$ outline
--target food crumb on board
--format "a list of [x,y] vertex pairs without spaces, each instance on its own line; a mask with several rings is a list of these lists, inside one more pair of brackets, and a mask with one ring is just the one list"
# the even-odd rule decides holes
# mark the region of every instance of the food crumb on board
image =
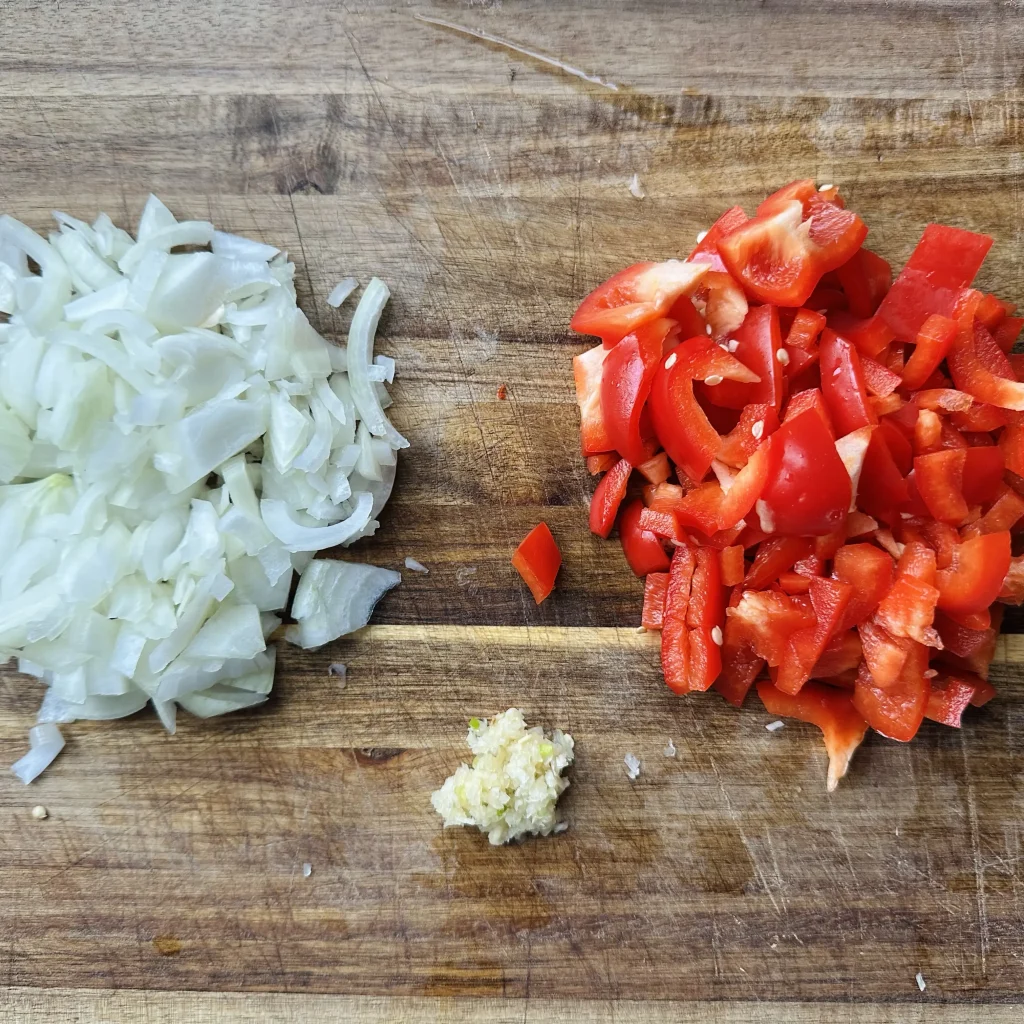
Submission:
[[312,873],[312,866],[310,862],[305,862],[302,866],[302,873],[305,878],[309,878]]
[[416,559],[410,557],[406,557],[405,562],[405,567],[411,571],[424,574],[429,573],[429,569]]
[[328,669],[328,676],[339,679],[341,688],[345,687],[347,679],[347,666],[342,663],[332,663]]
[[627,771],[627,775],[631,780],[635,780],[639,777],[641,769],[641,760],[631,752],[626,754],[624,761]]
[[630,192],[636,199],[641,200],[646,197],[646,193],[637,173],[633,173],[628,186]]
[[783,728],[785,723],[781,720],[776,720],[776,721],[769,723],[765,726],[766,730],[770,732],[775,732]]
[[497,399],[503,401],[507,399],[508,393],[507,387],[505,384],[501,384],[497,390]]
[[465,586],[470,582],[472,577],[477,573],[477,567],[473,566],[469,567],[464,566],[456,570],[456,583],[460,586]]
[[665,757],[675,757],[677,753],[677,749],[672,739],[670,737],[663,751]]
[[43,805],[36,805],[31,812],[33,818],[37,820],[45,820],[48,816],[48,811]]
[[442,817],[445,828],[455,825],[470,825],[487,834],[491,845],[500,845],[528,834],[548,835],[563,830],[555,818],[555,804],[570,782],[561,773],[574,761],[574,742],[571,736],[556,729],[548,736],[541,727],[528,728],[520,709],[512,708],[489,719],[470,718],[466,741],[474,755],[472,766],[463,763],[431,797],[432,806]]
[[916,975],[916,980],[918,987],[921,992],[925,991],[926,987],[926,983],[922,973],[918,972]]

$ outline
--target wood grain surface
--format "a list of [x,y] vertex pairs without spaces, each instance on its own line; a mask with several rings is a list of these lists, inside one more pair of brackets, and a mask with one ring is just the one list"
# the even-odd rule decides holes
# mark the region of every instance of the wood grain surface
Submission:
[[[676,699],[661,684],[655,640],[636,633],[641,591],[615,544],[592,538],[585,523],[592,481],[578,457],[570,359],[583,346],[565,327],[579,297],[626,262],[681,254],[718,211],[802,175],[835,182],[870,225],[872,247],[901,263],[928,220],[946,220],[996,237],[981,280],[1010,300],[1024,302],[1024,11],[1019,0],[680,0],[676,2],[228,2],[0,2],[0,208],[44,230],[51,208],[133,224],[151,189],[176,211],[286,247],[297,261],[300,302],[322,332],[341,336],[349,318],[323,302],[340,276],[385,277],[394,292],[379,347],[399,360],[394,419],[412,441],[381,531],[359,553],[389,567],[412,555],[432,570],[406,579],[380,606],[376,627],[315,654],[281,648],[278,684],[266,708],[213,722],[184,719],[171,739],[152,717],[67,727],[68,749],[33,787],[0,777],[0,1020],[290,1021],[330,1019],[408,1021],[1019,1021],[1024,993],[1021,753],[1024,641],[1008,638],[994,670],[1001,696],[955,732],[929,723],[908,747],[871,736],[836,794],[824,792],[824,754],[815,730],[795,722],[770,735],[755,700],[741,713],[712,696]],[[576,736],[579,757],[564,804],[568,833],[499,850],[465,830],[441,831],[428,795],[464,756],[464,720],[512,706]],[[566,556],[558,590],[537,609],[507,562],[512,548],[540,517],[549,522]],[[0,764],[20,756],[40,695],[31,682],[0,674]],[[456,21],[555,56],[620,88],[586,82],[500,46],[415,20],[414,13]],[[339,659],[350,667],[344,692],[326,669]],[[625,753],[642,758],[640,779],[626,778]],[[638,202],[626,187],[637,172],[648,196]]]

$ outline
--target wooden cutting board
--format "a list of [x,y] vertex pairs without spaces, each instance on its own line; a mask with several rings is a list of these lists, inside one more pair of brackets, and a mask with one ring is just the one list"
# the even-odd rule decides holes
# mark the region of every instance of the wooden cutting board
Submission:
[[[634,260],[681,255],[724,206],[746,204],[797,176],[837,183],[871,227],[871,246],[901,264],[928,220],[943,220],[995,236],[982,283],[1011,300],[1024,301],[1024,15],[1019,0],[589,3],[182,2],[3,4],[0,89],[0,207],[43,230],[51,208],[133,224],[150,189],[176,211],[286,247],[297,261],[300,302],[323,333],[342,337],[350,314],[324,305],[339,277],[381,275],[393,288],[379,348],[399,359],[395,417],[412,441],[380,533],[357,553],[389,567],[411,555],[431,568],[391,593],[364,635],[312,654],[281,647],[278,682],[266,708],[213,722],[183,718],[173,738],[150,715],[115,724],[74,724],[59,762],[31,789],[0,773],[0,1017],[4,1020],[254,1021],[258,1020],[1019,1021],[1024,990],[1020,777],[1024,643],[1010,636],[993,671],[1001,696],[956,732],[927,723],[909,747],[871,736],[836,794],[824,792],[825,758],[817,731],[794,722],[771,734],[754,697],[741,714],[713,695],[676,699],[661,685],[656,638],[635,634],[642,593],[615,544],[588,535],[585,509],[593,484],[578,456],[570,358],[583,346],[565,327],[578,299],[608,274]],[[428,795],[462,759],[465,720],[517,705],[531,721],[569,729],[578,743],[563,836],[495,850],[476,832],[440,829]],[[537,609],[507,561],[517,541],[543,517],[566,556],[557,593]],[[0,678],[0,764],[20,757],[40,694],[10,672]],[[539,49],[620,88],[582,80],[506,47],[414,20],[414,11],[448,19]],[[631,783],[622,761],[629,751],[642,758],[642,775]],[[349,665],[344,692],[326,670],[336,660]],[[635,172],[647,193],[641,202],[626,187]]]

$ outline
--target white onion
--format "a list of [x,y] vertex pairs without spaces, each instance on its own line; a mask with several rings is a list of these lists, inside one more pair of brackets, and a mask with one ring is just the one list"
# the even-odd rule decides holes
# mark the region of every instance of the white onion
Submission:
[[[0,328],[0,661],[17,657],[19,669],[47,685],[28,754],[15,769],[30,782],[64,745],[54,722],[125,717],[151,704],[168,731],[174,732],[178,704],[202,718],[263,703],[273,684],[275,660],[265,641],[280,624],[296,570],[302,575],[288,636],[307,647],[325,643],[365,624],[379,596],[400,580],[399,574],[370,566],[312,560],[314,551],[371,536],[395,478],[396,450],[408,444],[384,415],[395,361],[373,353],[374,333],[389,291],[373,279],[354,313],[347,349],[325,342],[295,303],[294,266],[277,248],[214,229],[207,221],[179,221],[154,195],[145,204],[134,239],[102,214],[91,224],[61,213],[49,242],[9,217],[0,217],[0,309],[10,317]],[[357,286],[347,278],[329,296],[339,305]],[[174,251],[209,244],[210,251]]]
[[347,299],[358,287],[358,281],[353,277],[347,277],[337,283],[328,296],[326,300],[327,304],[336,308],[340,307]]

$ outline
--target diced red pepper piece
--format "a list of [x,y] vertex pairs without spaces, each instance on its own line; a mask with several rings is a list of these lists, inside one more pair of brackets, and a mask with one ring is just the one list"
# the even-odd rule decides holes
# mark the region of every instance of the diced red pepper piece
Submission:
[[847,471],[817,412],[809,409],[783,424],[769,442],[767,480],[758,506],[763,528],[779,534],[803,536],[833,533],[844,524],[851,501],[851,482]]
[[822,731],[829,760],[827,788],[830,792],[835,790],[841,778],[846,774],[851,758],[867,732],[868,724],[856,708],[850,696],[842,691],[816,682],[807,683],[796,696],[792,696],[784,693],[765,679],[757,687],[759,697],[770,714],[794,718],[815,725]]
[[649,483],[656,485],[667,481],[671,475],[672,469],[667,455],[664,451],[659,453],[646,461],[635,467]]
[[936,569],[948,568],[952,563],[955,548],[959,545],[961,538],[955,526],[935,520],[927,520],[921,526],[921,531],[926,541],[935,551],[935,559]]
[[1007,316],[993,330],[993,337],[1003,352],[1010,353],[1024,326],[1024,318]]
[[973,447],[966,450],[963,472],[963,496],[969,505],[988,505],[996,500],[1002,492],[1005,463],[1002,451],[995,445],[983,447]]
[[869,356],[860,356],[862,374],[866,388],[872,395],[884,398],[894,393],[903,383],[901,376]]
[[590,530],[603,538],[608,538],[614,523],[621,503],[625,495],[627,484],[633,468],[627,460],[622,459],[601,478],[591,500],[589,522]]
[[603,365],[608,351],[602,346],[598,345],[574,357],[573,366],[576,394],[581,416],[581,447],[584,455],[594,455],[607,452],[613,447],[601,409],[601,381]]
[[644,598],[641,623],[643,627],[649,630],[662,630],[664,610],[669,576],[668,572],[650,573],[645,580]]
[[874,613],[882,599],[891,589],[894,573],[894,563],[890,555],[871,544],[846,544],[836,552],[833,562],[833,573],[835,578],[851,585],[853,593],[841,625],[842,629],[858,626]]
[[[937,658],[944,664],[958,670],[971,672],[984,679],[988,678],[990,665],[995,655],[1002,620],[1003,606],[998,603],[991,608],[991,625],[989,629],[981,631],[973,631],[947,617],[936,621],[943,630],[945,649],[938,653]],[[959,632],[952,632],[955,627]],[[945,615],[939,611],[938,616]]]
[[841,436],[878,421],[867,399],[867,393],[859,354],[854,346],[831,330],[827,328],[822,334],[820,353],[822,392],[837,434]]
[[678,542],[685,539],[684,531],[674,512],[661,511],[650,508],[644,508],[641,513],[639,523],[641,529],[652,533],[656,536]]
[[934,625],[942,641],[944,650],[958,657],[968,658],[987,647],[992,629],[990,615],[990,624],[984,628],[978,629],[968,627],[957,621],[939,609],[936,613]]
[[542,522],[531,530],[517,548],[511,560],[512,564],[529,588],[538,606],[551,593],[562,561],[560,551],[547,524]]
[[930,720],[956,728],[961,728],[961,716],[979,693],[987,695],[989,690],[995,691],[986,681],[970,673],[959,673],[953,674],[943,673],[931,680],[930,691],[924,716]]
[[696,564],[693,574],[686,619],[689,630],[688,640],[689,646],[688,691],[707,691],[718,677],[722,668],[722,645],[724,641],[725,609],[725,593],[722,583],[718,552],[702,546],[696,550]]
[[893,637],[910,639],[929,646],[938,647],[942,645],[932,625],[939,593],[938,589],[911,575],[900,574],[875,613],[875,621]]
[[685,495],[680,503],[676,513],[676,517],[681,526],[695,528],[709,538],[719,530],[725,528],[721,523],[721,510],[723,502],[723,490],[717,482],[709,482],[700,485]]
[[930,685],[924,674],[928,664],[928,648],[912,641],[907,641],[909,649],[899,675],[892,683],[882,684],[864,664],[859,672],[853,697],[853,704],[871,727],[886,737],[906,743],[916,735],[924,716]]
[[778,582],[778,586],[786,593],[792,595],[809,594],[811,578],[806,575],[802,575],[794,571],[785,571],[779,575]]
[[778,666],[785,655],[787,641],[793,633],[814,623],[814,614],[807,598],[792,597],[776,591],[744,590],[737,605],[727,610],[727,626],[732,626],[733,642],[746,642],[758,656],[765,659],[770,666]]
[[802,308],[797,310],[785,338],[785,344],[787,348],[798,348],[804,350],[812,350],[815,346],[819,336],[826,323],[826,317],[822,314],[810,309]]
[[718,530],[728,530],[737,526],[751,510],[762,495],[772,467],[771,442],[756,451],[735,477],[727,493],[723,494],[719,509]]
[[723,664],[722,673],[712,686],[729,703],[739,708],[764,665],[764,660],[758,656],[748,642],[742,627],[735,624],[735,620],[729,618],[727,613],[722,654]]
[[829,315],[829,327],[854,346],[864,356],[877,357],[894,341],[894,334],[884,320],[877,314],[866,319],[859,319],[843,312]]
[[936,583],[939,591],[938,606],[949,614],[962,615],[988,608],[999,595],[1011,563],[1011,544],[1009,531],[1003,531],[965,539],[954,552],[951,568],[937,572]]
[[587,456],[586,460],[588,471],[593,475],[599,475],[609,470],[618,462],[619,458],[618,454],[614,452],[605,452],[595,455]]
[[634,573],[641,577],[668,570],[670,561],[658,536],[653,532],[643,529],[640,522],[642,514],[645,510],[642,500],[638,498],[630,502],[623,508],[619,523],[619,535],[625,557]]
[[783,421],[790,421],[802,413],[812,409],[820,415],[823,423],[833,441],[836,436],[820,387],[799,392],[791,396],[786,405]]
[[[979,402],[1014,411],[1024,411],[1024,384],[998,375],[985,365],[977,350],[975,332],[970,326],[961,326],[947,356],[947,361],[953,381],[958,389],[970,395]],[[984,332],[984,327],[974,326]]]
[[600,336],[606,347],[610,348],[631,332],[666,315],[679,297],[693,292],[708,269],[707,264],[694,264],[677,260],[670,260],[660,263],[649,262],[639,263],[618,272],[589,294],[581,303],[570,322],[571,329],[579,333]]
[[912,342],[928,316],[937,313],[948,317],[952,315],[961,291],[969,287],[992,243],[991,237],[941,225],[930,224],[926,228],[919,243],[879,307],[879,312],[901,341]]
[[804,538],[787,536],[768,539],[759,546],[755,559],[744,581],[746,588],[753,590],[762,590],[777,579],[781,573],[789,569],[799,560],[807,556],[812,550],[812,543]]
[[744,548],[740,545],[732,545],[722,549],[720,553],[722,581],[725,586],[732,587],[742,583],[745,575]]
[[866,450],[858,483],[857,504],[868,514],[890,524],[898,520],[899,510],[907,503],[909,496],[904,476],[895,462],[885,433],[881,423],[872,434]]
[[957,335],[957,323],[949,317],[938,314],[930,314],[922,324],[914,340],[915,346],[903,372],[903,384],[911,390],[919,389],[944,360]]
[[914,473],[917,489],[930,514],[938,520],[956,525],[963,522],[968,513],[968,506],[963,493],[963,482],[966,451],[961,449],[949,449],[917,456],[914,461]]
[[[829,679],[851,671],[856,672],[863,658],[862,644],[857,629],[843,629],[832,636],[812,670],[811,678]],[[843,618],[849,618],[849,605]]]
[[706,394],[708,400],[717,405],[742,410],[747,404],[768,404],[777,410],[781,408],[785,375],[784,368],[777,355],[782,346],[781,331],[777,309],[773,306],[764,305],[750,308],[741,326],[734,332],[733,339],[736,343],[735,358],[753,374],[746,382],[738,378],[719,373],[723,380],[716,385],[708,388]]
[[965,538],[1008,530],[1014,527],[1024,516],[1024,499],[1014,491],[1004,485],[1000,495],[981,519],[963,529],[962,534]]
[[999,441],[999,446],[1003,454],[1006,468],[1020,477],[1024,477],[1024,422],[1017,422],[1016,418],[1010,421],[1001,435]]
[[775,407],[764,403],[745,405],[735,428],[722,439],[717,458],[727,465],[739,468],[745,466],[751,455],[779,428],[779,419]]
[[1003,582],[997,599],[1004,604],[1019,605],[1024,603],[1024,556],[1011,557],[1011,563]]
[[674,692],[682,694],[689,691],[690,644],[686,620],[696,560],[695,550],[688,545],[682,544],[676,548],[672,558],[663,616],[661,647],[662,668],[666,684]]
[[710,336],[716,341],[724,341],[730,338],[743,322],[748,312],[749,305],[744,291],[728,272],[709,271],[698,285],[693,299],[702,307]]
[[855,316],[864,318],[872,316],[891,286],[892,278],[889,262],[869,250],[862,248],[844,264],[836,270],[836,275],[849,303],[850,310]]
[[815,665],[823,653],[830,638],[839,628],[852,597],[853,587],[845,582],[819,577],[810,580],[810,598],[816,622],[812,625],[790,635],[787,645],[786,655],[780,665],[776,686],[785,693],[797,694],[810,678]]
[[967,432],[988,432],[997,430],[1007,425],[1010,414],[1006,411],[983,403],[973,402],[969,409],[953,412],[950,417],[950,421],[957,429]]

